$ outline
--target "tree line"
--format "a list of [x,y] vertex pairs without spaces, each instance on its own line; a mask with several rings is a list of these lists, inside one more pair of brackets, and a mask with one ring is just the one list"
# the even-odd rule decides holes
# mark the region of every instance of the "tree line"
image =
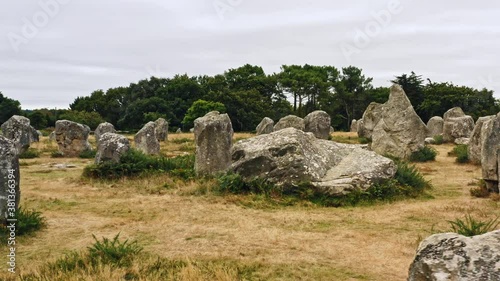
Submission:
[[[367,106],[372,102],[384,103],[388,99],[389,87],[373,87],[372,78],[365,76],[362,69],[352,66],[339,69],[333,66],[295,65],[282,65],[280,73],[266,74],[262,67],[247,64],[241,67],[227,70],[222,74],[211,76],[200,76],[176,75],[170,78],[151,77],[126,86],[94,91],[89,96],[77,97],[69,106],[71,110],[56,110],[42,109],[23,112],[36,128],[53,127],[56,120],[66,119],[86,124],[93,128],[105,120],[121,130],[137,130],[149,121],[153,121],[160,117],[168,120],[172,130],[179,128],[189,130],[193,125],[193,120],[213,109],[229,114],[235,131],[253,131],[263,117],[269,117],[276,121],[287,115],[292,114],[302,117],[315,110],[325,110],[332,118],[332,126],[337,130],[348,130],[352,119],[360,119]],[[392,82],[400,84],[407,94],[419,116],[425,122],[433,116],[441,116],[450,108],[458,106],[475,118],[486,115],[495,114],[500,111],[500,102],[494,98],[493,91],[455,85],[450,82],[434,82],[412,72],[396,76]]]

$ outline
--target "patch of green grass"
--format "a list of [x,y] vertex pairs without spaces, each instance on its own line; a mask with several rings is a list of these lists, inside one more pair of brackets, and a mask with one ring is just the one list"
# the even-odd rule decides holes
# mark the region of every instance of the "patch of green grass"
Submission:
[[359,138],[359,143],[362,144],[368,144],[372,142],[373,141],[369,138],[368,138],[363,137]]
[[84,167],[83,176],[88,178],[107,179],[117,179],[125,177],[136,177],[145,175],[149,175],[153,173],[163,173],[167,172],[172,175],[185,179],[189,179],[195,177],[194,166],[194,155],[179,156],[174,158],[169,158],[161,156],[154,156],[146,155],[139,151],[134,149],[131,149],[120,158],[120,163],[105,162],[98,164],[94,164]]
[[419,150],[412,153],[409,160],[412,162],[422,162],[435,161],[435,159],[437,155],[437,151],[431,147],[425,146]]
[[462,235],[470,237],[487,233],[496,230],[500,223],[498,220],[498,218],[485,221],[482,221],[474,219],[470,214],[466,215],[464,220],[458,218],[452,221],[448,221],[451,227],[451,231]]
[[466,145],[458,145],[454,147],[454,149],[448,154],[451,156],[456,156],[456,162],[461,163],[468,163],[469,161],[468,150],[468,146]]
[[172,143],[177,144],[190,143],[194,143],[194,140],[190,138],[178,138],[171,140]]
[[19,155],[19,158],[22,159],[29,159],[38,158],[40,155],[39,151],[35,149],[31,148],[28,149]]
[[88,254],[92,261],[99,261],[104,264],[112,264],[110,265],[121,267],[130,265],[134,256],[138,255],[143,249],[136,241],[129,242],[129,240],[121,241],[119,239],[119,233],[112,239],[110,239],[103,237],[101,241],[97,239],[95,235],[93,235],[95,242],[91,247],[88,247]]
[[58,151],[51,151],[50,154],[51,158],[63,158],[64,156],[64,154],[62,152]]
[[437,135],[433,137],[434,141],[434,144],[439,145],[443,144],[444,143],[444,139],[442,135]]
[[86,151],[82,151],[79,155],[79,158],[86,159],[94,159],[96,155],[97,151],[95,150],[84,150]]

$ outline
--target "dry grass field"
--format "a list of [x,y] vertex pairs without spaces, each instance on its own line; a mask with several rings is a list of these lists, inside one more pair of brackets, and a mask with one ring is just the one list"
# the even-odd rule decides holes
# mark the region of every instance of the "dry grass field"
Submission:
[[[57,259],[71,251],[83,251],[94,242],[93,237],[113,237],[120,232],[120,237],[137,240],[152,259],[159,257],[174,261],[185,261],[187,264],[176,278],[182,280],[204,280],[199,264],[211,267],[213,278],[219,280],[237,280],[238,270],[251,271],[250,280],[405,280],[419,241],[435,232],[445,231],[450,228],[447,221],[463,217],[468,214],[480,219],[490,219],[500,215],[500,203],[494,200],[470,197],[469,190],[481,175],[479,166],[455,164],[455,158],[446,155],[454,147],[450,145],[433,146],[439,153],[435,162],[416,165],[434,187],[427,197],[378,205],[343,208],[326,208],[304,203],[289,207],[245,204],[244,196],[219,196],[209,193],[198,192],[207,182],[184,182],[161,175],[144,178],[104,182],[81,179],[82,169],[93,160],[50,158],[50,152],[57,146],[44,138],[35,148],[43,152],[40,158],[21,160],[21,207],[41,211],[48,225],[33,236],[19,237],[17,257],[18,272],[22,274],[37,272],[44,263]],[[162,152],[169,156],[193,152],[192,134],[171,134],[168,142],[162,144]],[[74,276],[72,280],[122,280],[126,272],[103,267],[99,276]],[[10,276],[6,271],[6,263],[1,261],[0,280],[9,280]],[[75,164],[76,168],[58,169],[50,166],[62,163]],[[356,139],[354,133],[334,133],[335,137]],[[0,253],[7,253],[6,245],[0,245]],[[243,138],[251,136],[237,134],[234,138]]]

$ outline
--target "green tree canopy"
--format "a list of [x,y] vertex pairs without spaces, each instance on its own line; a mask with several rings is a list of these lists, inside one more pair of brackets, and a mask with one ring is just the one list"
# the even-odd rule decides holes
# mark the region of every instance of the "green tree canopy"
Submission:
[[196,100],[188,110],[182,122],[184,128],[192,128],[194,125],[194,120],[200,117],[204,116],[208,113],[212,111],[217,111],[221,113],[226,113],[226,109],[225,105],[219,102],[215,102],[202,100]]
[[9,119],[14,115],[21,115],[21,107],[19,101],[5,97],[0,91],[0,125],[2,124]]

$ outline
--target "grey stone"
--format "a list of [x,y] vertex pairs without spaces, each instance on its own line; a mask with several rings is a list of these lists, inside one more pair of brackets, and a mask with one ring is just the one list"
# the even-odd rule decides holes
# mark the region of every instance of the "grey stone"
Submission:
[[285,186],[294,186],[302,182],[310,182],[320,192],[331,195],[337,195],[346,194],[354,190],[366,190],[374,183],[386,179],[392,178],[397,170],[393,161],[366,149],[366,146],[342,144],[317,138],[311,133],[306,133],[291,127],[271,133],[240,141],[233,146],[232,153],[232,159],[231,170],[248,179],[256,177],[264,178],[278,185]]
[[469,145],[470,141],[470,138],[458,138],[456,139],[455,139],[454,143],[457,145]]
[[256,128],[256,133],[257,135],[268,134],[274,131],[274,121],[271,119],[267,117],[266,117],[262,119],[262,120]]
[[182,133],[181,127],[180,129],[179,127],[176,131],[177,135],[178,134]]
[[449,110],[445,113],[444,112],[443,119],[446,120],[452,118],[457,118],[466,116],[462,109],[459,107],[455,107]]
[[190,130],[191,133],[194,133],[194,130],[196,129],[192,128]]
[[444,142],[450,142],[454,143],[455,139],[462,138],[470,138],[474,129],[474,119],[470,116],[464,116],[462,117],[457,117],[449,118],[444,120],[443,133],[443,138]]
[[500,142],[500,112],[495,117],[488,120],[483,124],[481,135],[482,143],[481,151],[481,155],[482,177],[486,181],[488,188],[492,191],[498,192],[498,184],[499,180],[498,173],[498,153]]
[[365,138],[372,139],[372,134],[375,127],[381,119],[383,109],[383,105],[378,103],[373,102],[369,104],[369,105],[365,111],[361,120],[358,121],[358,136],[361,138]]
[[475,164],[481,164],[482,137],[481,139],[482,134],[482,130],[485,122],[496,116],[492,115],[490,116],[480,117],[477,121],[475,125],[474,129],[471,135],[470,141],[468,147],[468,155],[471,162]]
[[131,146],[129,140],[124,136],[118,134],[112,133],[104,133],[101,137],[99,142],[95,159],[95,163],[99,164],[103,162],[110,162],[119,163],[121,156],[129,150]]
[[305,124],[303,119],[299,117],[293,115],[289,115],[287,116],[282,118],[276,123],[274,127],[274,131],[278,131],[287,128],[291,127],[304,131],[305,129]]
[[233,134],[233,130],[231,120],[227,114],[221,114],[216,111],[214,111],[207,114],[203,117],[197,118],[194,122],[194,129],[196,149],[195,166],[195,170],[198,175],[211,175],[227,171],[231,163],[231,151]]
[[101,136],[105,133],[116,133],[116,131],[113,124],[106,122],[98,125],[98,126],[94,132],[95,139],[97,144],[99,144]]
[[351,123],[350,130],[350,132],[358,132],[358,121],[355,119],[353,119]]
[[164,118],[160,118],[155,121],[156,128],[156,134],[158,141],[166,141],[168,138],[168,123]]
[[151,155],[155,155],[159,154],[160,150],[160,144],[156,135],[156,124],[153,122],[149,122],[135,135],[134,140],[136,149],[143,152],[145,154]]
[[14,141],[8,139],[0,135],[0,223],[4,222],[8,219],[13,217],[19,206],[20,198],[20,182],[19,159],[19,152]]
[[66,120],[57,120],[55,130],[56,141],[58,145],[60,152],[66,157],[75,157],[79,156],[81,152],[87,151],[92,149],[88,141],[88,137],[91,129],[87,126],[74,122]]
[[434,138],[429,137],[425,139],[425,144],[435,144],[436,142]]
[[432,138],[432,137],[436,136],[441,135],[443,134],[443,130],[444,122],[443,118],[438,116],[435,116],[430,119],[427,124],[428,131],[428,135],[427,136]]
[[26,151],[30,146],[31,142],[38,142],[39,138],[37,133],[35,129],[30,125],[30,121],[28,118],[21,116],[15,115],[1,125],[2,133],[4,137],[13,141],[20,154]]
[[55,131],[52,131],[49,136],[49,141],[55,141],[56,140],[56,136]]
[[372,143],[371,148],[376,152],[382,155],[391,155],[403,159],[408,159],[412,153],[419,150],[424,147],[427,134],[427,128],[415,111],[410,101],[403,90],[400,85],[393,85],[387,102],[380,106],[380,119],[373,130],[372,137]]
[[335,131],[333,127],[331,125],[330,127],[330,134],[333,134]]
[[316,138],[323,139],[328,139],[330,135],[331,121],[329,114],[323,111],[319,111],[310,112],[304,119],[305,128],[304,131],[313,133]]
[[500,229],[480,236],[468,237],[453,233],[436,234],[429,237],[420,243],[414,260],[410,267],[408,281],[444,281],[448,280],[463,281],[477,280],[484,281],[500,281]]

